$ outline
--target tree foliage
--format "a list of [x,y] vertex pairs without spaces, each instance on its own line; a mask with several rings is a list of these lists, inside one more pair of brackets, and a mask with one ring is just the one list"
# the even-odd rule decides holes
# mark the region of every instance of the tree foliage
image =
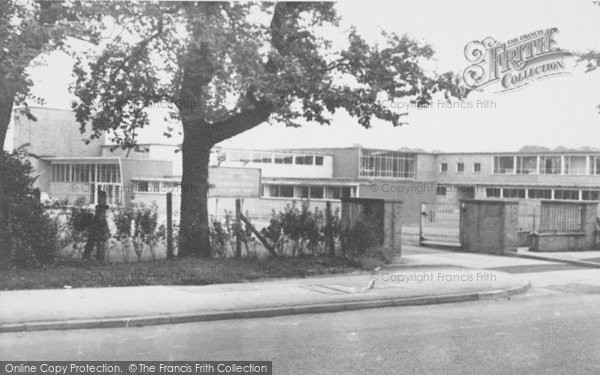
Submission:
[[[117,130],[116,140],[126,147],[134,146],[137,129],[148,124],[148,117],[144,109],[152,104],[166,101],[174,104],[180,111],[191,112],[198,125],[209,128],[213,142],[219,142],[235,134],[227,130],[227,122],[237,116],[262,108],[273,122],[299,127],[306,120],[329,125],[332,113],[343,108],[366,127],[371,126],[373,118],[379,118],[400,126],[402,115],[382,105],[382,96],[391,99],[407,96],[419,104],[428,103],[436,92],[460,96],[459,81],[453,74],[428,75],[421,63],[433,56],[433,49],[406,37],[384,33],[382,45],[369,45],[354,29],[349,32],[343,49],[325,37],[326,26],[337,26],[339,21],[332,3],[154,3],[145,2],[140,4],[123,3],[116,5],[123,31],[91,59],[81,57],[75,68],[77,80],[74,91],[81,101],[73,106],[83,127],[90,123],[97,136],[108,129]],[[185,81],[192,81],[199,90],[195,92],[182,92]],[[194,71],[184,71],[188,61],[199,62]]]
[[[342,41],[327,37],[334,30],[339,30],[339,19],[333,3],[164,2],[117,3],[111,4],[111,13],[124,29],[109,42],[78,58],[74,71],[76,82],[73,89],[80,101],[72,106],[83,131],[89,125],[95,138],[109,130],[117,143],[126,148],[136,147],[137,131],[148,124],[147,106],[168,102],[174,105],[173,119],[181,121],[184,138],[182,146],[183,172],[182,185],[195,187],[182,191],[180,241],[180,255],[195,253],[209,256],[209,221],[206,204],[209,152],[213,145],[267,121],[300,127],[306,121],[329,124],[335,111],[345,110],[367,129],[376,118],[401,126],[404,115],[385,105],[386,101],[407,98],[419,105],[429,104],[435,94],[460,97],[466,93],[459,87],[459,79],[451,73],[439,75],[429,73],[422,65],[433,56],[433,49],[404,36],[383,33],[380,44],[371,45],[352,28]],[[174,127],[167,122],[165,134],[171,134]]]

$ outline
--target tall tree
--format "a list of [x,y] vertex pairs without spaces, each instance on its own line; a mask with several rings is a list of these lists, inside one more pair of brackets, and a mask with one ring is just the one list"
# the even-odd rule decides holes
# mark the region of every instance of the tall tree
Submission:
[[[436,92],[459,97],[464,94],[456,77],[451,72],[440,75],[428,74],[421,64],[433,56],[433,48],[394,34],[383,34],[381,45],[370,45],[352,28],[341,43],[326,39],[329,30],[336,30],[340,23],[333,3],[212,3],[197,2],[173,3],[120,3],[121,11],[132,16],[118,19],[126,30],[95,55],[94,62],[81,58],[74,70],[77,77],[74,91],[80,100],[73,108],[83,129],[90,124],[95,137],[108,130],[114,131],[116,141],[124,147],[135,147],[136,130],[148,124],[148,115],[143,109],[153,104],[166,101],[174,104],[183,129],[182,159],[183,165],[179,255],[209,255],[207,195],[209,154],[213,145],[268,121],[299,127],[304,120],[328,125],[334,111],[344,109],[367,129],[375,117],[400,126],[403,113],[398,113],[386,106],[387,99],[409,98],[419,104],[428,104]],[[168,134],[172,129],[167,125],[165,130]]]

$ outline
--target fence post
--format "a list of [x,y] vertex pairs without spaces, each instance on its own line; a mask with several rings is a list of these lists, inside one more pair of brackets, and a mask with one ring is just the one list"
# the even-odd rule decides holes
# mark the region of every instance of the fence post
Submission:
[[166,227],[167,253],[167,259],[171,259],[174,258],[173,249],[173,241],[172,218],[172,192],[168,192],[166,198],[167,199],[166,204],[166,210],[167,218],[166,222],[167,228]]
[[33,188],[33,197],[34,205],[35,207],[39,207],[41,204],[41,195],[40,190],[39,188],[35,188],[34,190]]
[[108,207],[107,202],[107,193],[98,188],[97,194],[98,198],[98,203],[95,208],[95,213],[93,221],[88,230],[88,239],[84,250],[83,259],[89,259],[94,248],[96,248],[96,258],[101,261],[104,261],[105,257],[106,243],[108,232],[108,225],[106,221],[106,211]]
[[235,202],[235,210],[236,210],[235,214],[236,236],[236,248],[235,257],[237,258],[241,258],[241,249],[242,243],[241,234],[242,236],[241,229],[241,199],[237,198]]
[[419,225],[419,246],[422,246],[424,238],[423,235],[423,219],[425,216],[426,210],[425,205],[426,204],[422,202],[420,206]]
[[326,237],[327,244],[329,251],[329,255],[333,257],[334,255],[335,257],[335,245],[333,233],[332,212],[331,206],[331,202],[327,200],[326,205],[326,219],[327,239]]

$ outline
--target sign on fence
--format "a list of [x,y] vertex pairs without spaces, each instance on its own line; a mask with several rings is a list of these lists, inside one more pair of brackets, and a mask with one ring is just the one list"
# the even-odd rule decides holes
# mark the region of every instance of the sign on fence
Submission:
[[218,167],[212,167],[209,171],[209,191],[208,196],[218,198],[242,198],[259,197],[260,183],[260,169],[242,168]]

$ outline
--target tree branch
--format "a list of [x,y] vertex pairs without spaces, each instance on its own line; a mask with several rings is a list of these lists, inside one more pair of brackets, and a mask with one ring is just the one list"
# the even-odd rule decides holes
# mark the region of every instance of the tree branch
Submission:
[[266,121],[272,113],[273,108],[270,104],[262,102],[253,109],[243,111],[223,121],[217,122],[208,126],[208,130],[211,138],[215,144],[225,140],[250,129]]

